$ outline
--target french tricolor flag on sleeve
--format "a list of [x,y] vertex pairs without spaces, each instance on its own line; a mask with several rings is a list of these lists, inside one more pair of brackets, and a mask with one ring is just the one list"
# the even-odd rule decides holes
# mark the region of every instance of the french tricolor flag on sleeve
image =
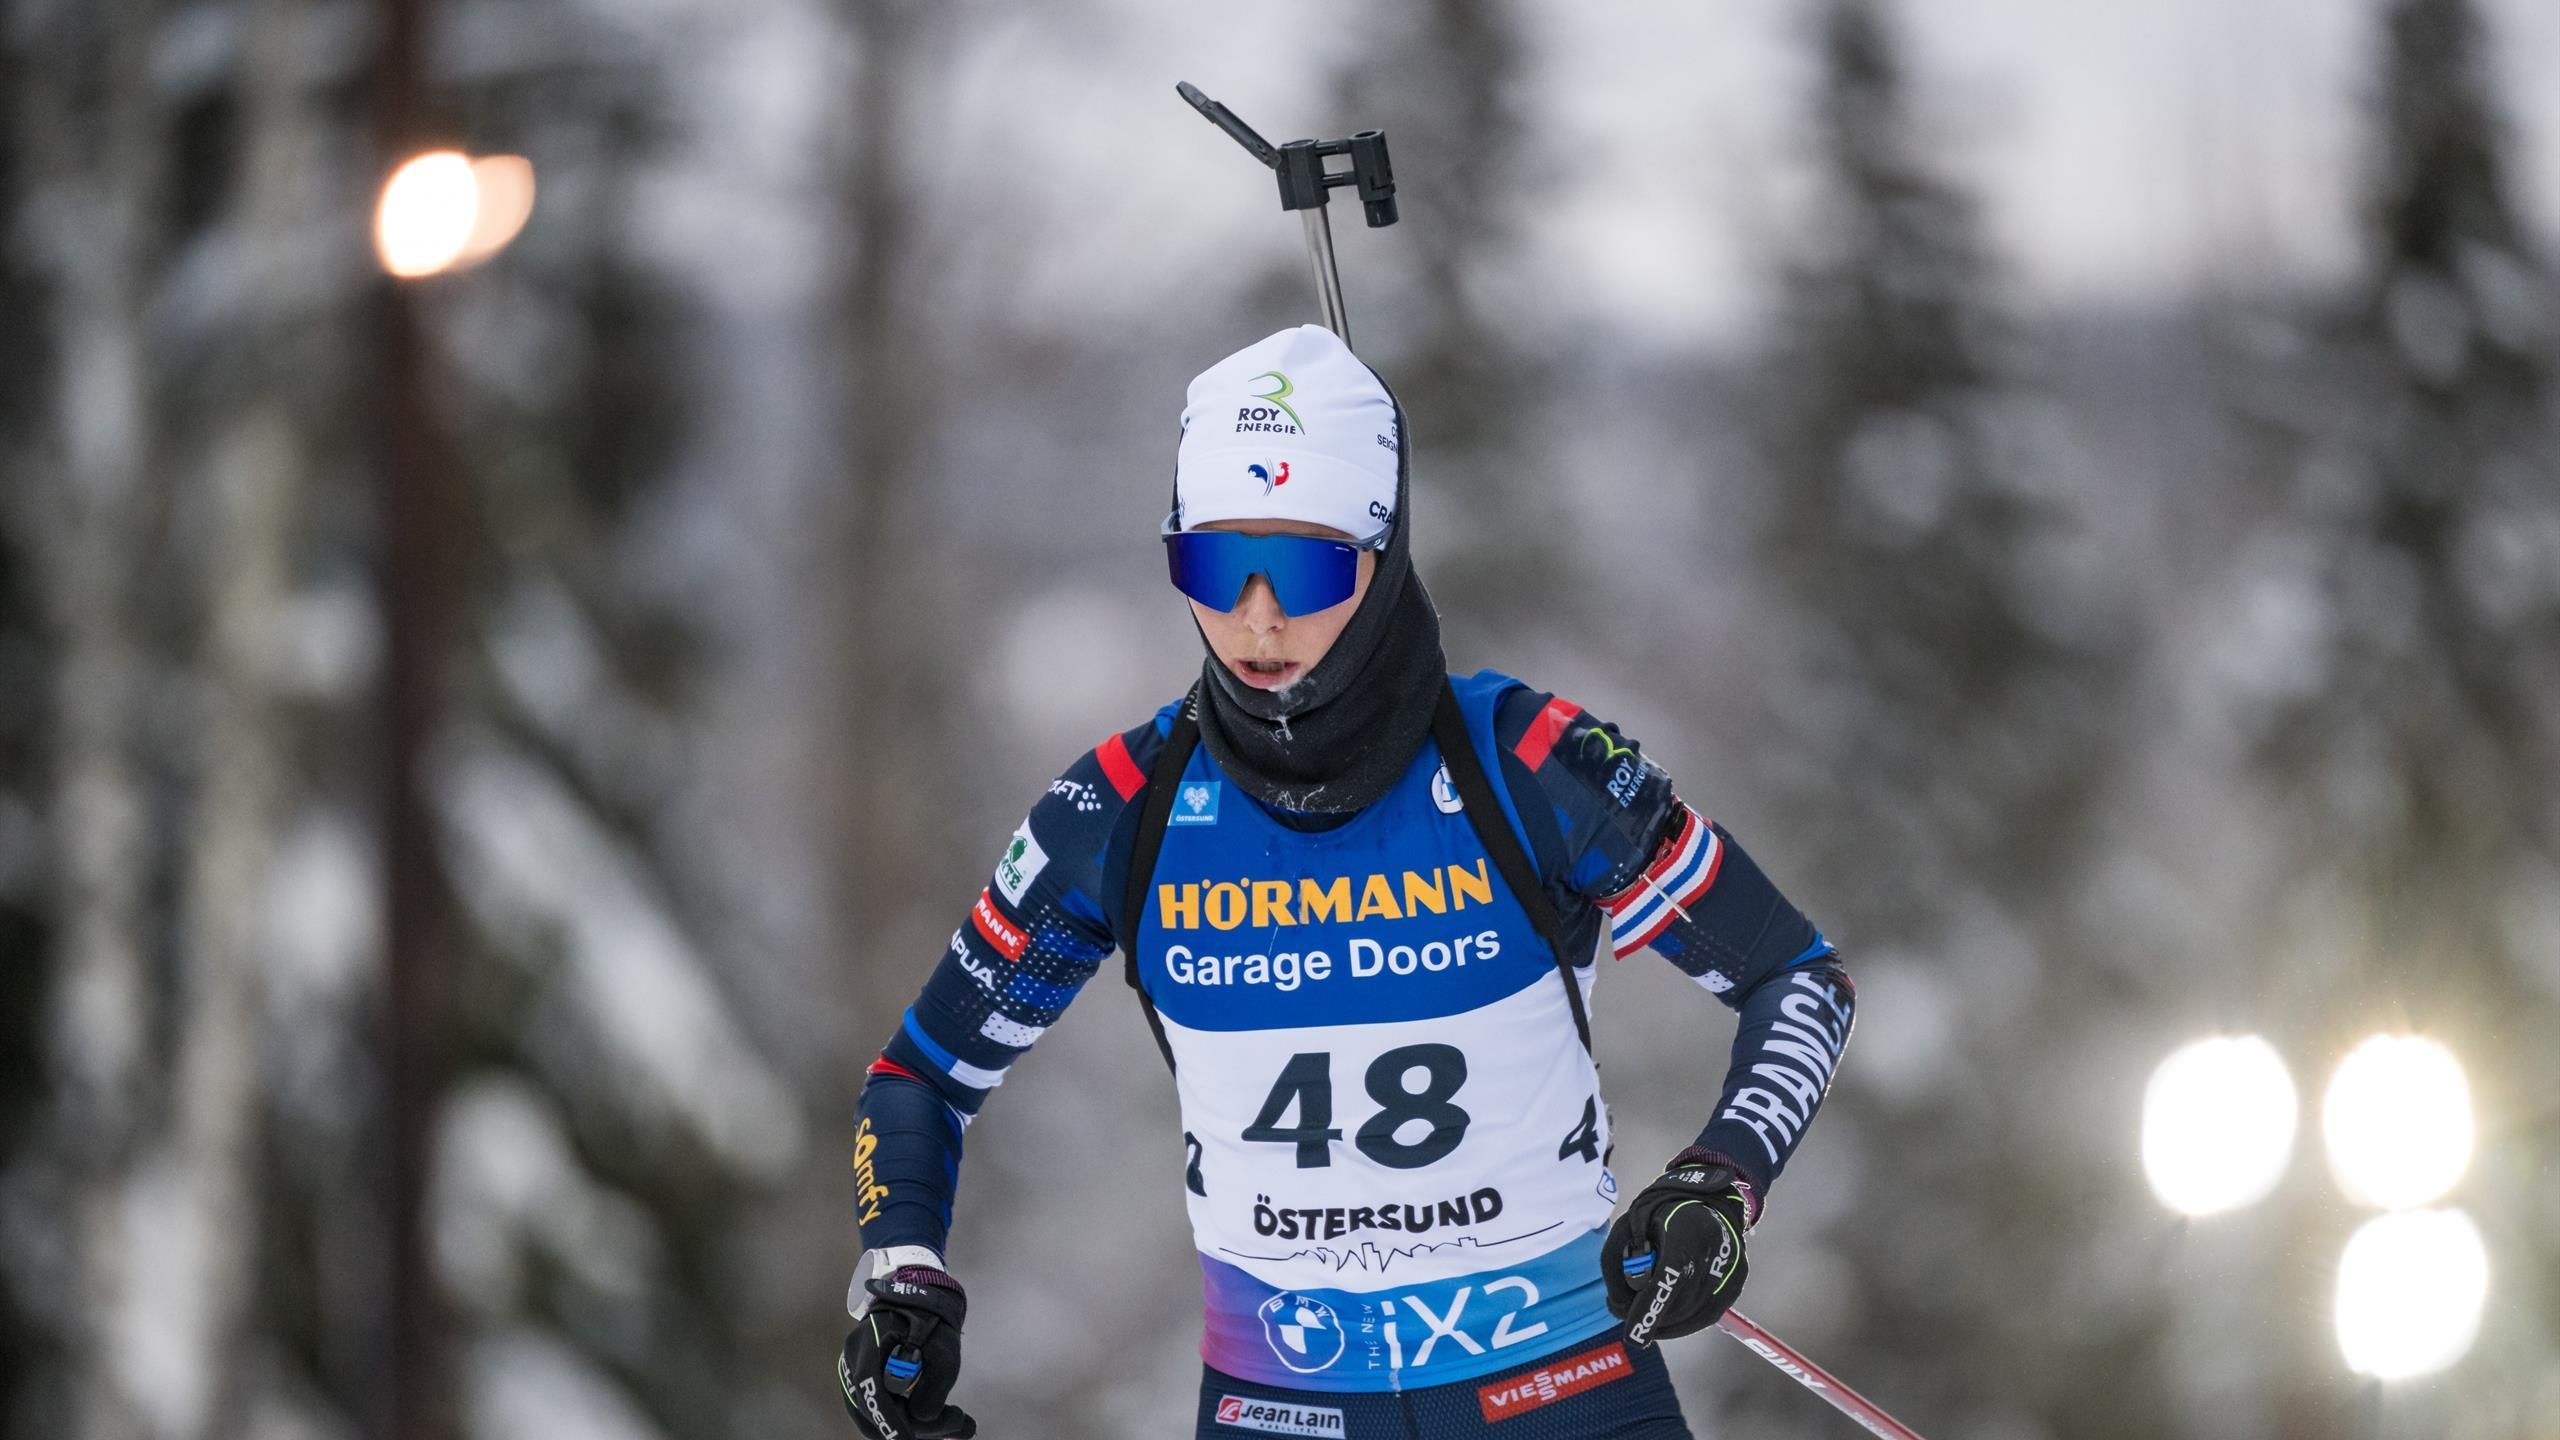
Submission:
[[1603,903],[1610,916],[1613,956],[1618,959],[1647,945],[1712,888],[1721,859],[1721,837],[1694,811],[1683,805],[1682,831],[1637,882]]

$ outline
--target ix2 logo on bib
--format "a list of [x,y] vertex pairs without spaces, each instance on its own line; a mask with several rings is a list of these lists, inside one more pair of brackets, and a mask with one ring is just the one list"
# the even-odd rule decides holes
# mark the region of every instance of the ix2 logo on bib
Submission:
[[1337,1361],[1344,1351],[1347,1339],[1334,1308],[1314,1297],[1284,1290],[1263,1303],[1258,1312],[1271,1349],[1284,1366],[1295,1373],[1310,1374],[1325,1370]]

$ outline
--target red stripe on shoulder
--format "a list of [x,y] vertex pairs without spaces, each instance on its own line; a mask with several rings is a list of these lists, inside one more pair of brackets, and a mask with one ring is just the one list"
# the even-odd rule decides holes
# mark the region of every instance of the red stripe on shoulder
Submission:
[[1146,786],[1147,778],[1131,758],[1122,734],[1115,733],[1095,748],[1096,756],[1106,776],[1124,802],[1131,800]]
[[1556,741],[1563,736],[1581,709],[1576,703],[1559,696],[1551,699],[1533,720],[1519,742],[1514,746],[1514,753],[1532,771],[1539,769],[1546,761]]
[[922,1077],[916,1075],[884,1054],[877,1058],[867,1069],[866,1075],[892,1075],[923,1083]]

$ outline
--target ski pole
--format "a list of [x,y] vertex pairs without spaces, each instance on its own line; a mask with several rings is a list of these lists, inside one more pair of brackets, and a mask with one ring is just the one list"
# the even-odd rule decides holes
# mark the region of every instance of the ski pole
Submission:
[[[1395,223],[1399,214],[1385,136],[1381,130],[1361,131],[1343,140],[1297,140],[1275,147],[1224,106],[1185,81],[1176,85],[1181,98],[1277,175],[1283,210],[1299,212],[1325,325],[1350,345],[1347,317],[1329,221],[1328,190],[1345,185],[1355,186],[1362,201],[1367,224],[1374,229]],[[1348,156],[1352,167],[1341,172],[1327,169],[1327,156]]]
[[1923,1440],[1919,1435],[1843,1384],[1818,1365],[1736,1311],[1728,1310],[1717,1322],[1718,1327],[1858,1423],[1864,1429],[1887,1440]]

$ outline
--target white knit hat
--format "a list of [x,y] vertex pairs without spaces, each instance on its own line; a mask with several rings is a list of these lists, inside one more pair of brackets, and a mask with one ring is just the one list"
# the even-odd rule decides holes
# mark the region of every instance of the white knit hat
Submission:
[[1400,439],[1393,402],[1374,374],[1329,330],[1309,324],[1277,333],[1229,356],[1195,378],[1188,389],[1177,459],[1175,521],[1186,530],[1220,520],[1283,519],[1322,524],[1362,540],[1374,539],[1394,521]]

